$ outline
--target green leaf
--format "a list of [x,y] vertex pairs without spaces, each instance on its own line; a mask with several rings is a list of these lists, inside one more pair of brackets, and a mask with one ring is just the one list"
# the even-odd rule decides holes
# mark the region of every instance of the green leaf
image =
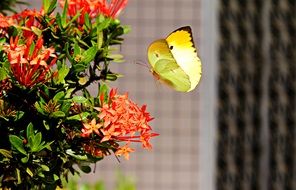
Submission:
[[50,5],[47,10],[46,13],[49,15],[54,11],[57,5],[57,0],[52,0]]
[[45,175],[41,172],[39,172],[38,175],[39,177],[44,178],[45,178]]
[[28,168],[26,170],[27,174],[29,174],[32,178],[34,176],[33,172]]
[[17,111],[16,114],[15,119],[14,117],[14,121],[18,121],[19,120],[24,116],[25,112],[21,111]]
[[75,61],[71,55],[69,51],[69,44],[70,43],[66,42],[65,47],[66,55],[71,64],[74,64],[75,62]]
[[12,154],[11,151],[9,151],[4,149],[0,149],[0,155],[1,153],[4,157],[8,158],[12,158]]
[[76,103],[86,103],[87,101],[87,99],[85,97],[81,96],[75,96],[75,98],[74,96],[72,100]]
[[111,54],[106,57],[110,59],[111,59],[115,62],[123,62],[123,55],[119,54]]
[[53,98],[53,99],[55,102],[59,101],[63,96],[64,98],[65,93],[62,91],[60,92],[58,92]]
[[113,81],[117,80],[118,77],[117,74],[107,74],[106,79],[106,80]]
[[61,23],[63,28],[66,28],[67,22],[67,16],[68,4],[68,0],[65,0],[64,8],[61,16]]
[[33,145],[34,146],[30,147],[32,152],[38,152],[40,151],[39,148],[42,138],[42,135],[39,131],[37,134],[31,137],[32,139]]
[[43,4],[43,8],[45,13],[47,13],[48,10],[50,6],[50,1],[48,0],[42,0]]
[[12,146],[21,153],[25,155],[27,155],[27,153],[24,148],[22,138],[21,140],[18,136],[14,135],[9,135],[9,140]]
[[37,101],[34,105],[37,111],[42,114],[44,115],[44,110],[43,110],[38,102]]
[[100,49],[101,49],[102,45],[103,45],[104,39],[103,32],[98,30],[97,31],[97,48]]
[[20,170],[18,169],[16,169],[17,177],[17,184],[21,184],[22,182],[21,175],[20,174]]
[[88,156],[87,158],[87,155],[77,155],[73,150],[69,149],[67,151],[66,149],[66,154],[67,154],[75,158],[76,159],[83,161],[83,160],[87,160]]
[[82,113],[68,117],[67,116],[67,120],[75,120],[82,121],[87,119],[87,117],[91,114],[87,112],[84,112]]
[[64,112],[60,111],[57,111],[52,113],[51,112],[50,117],[52,117],[56,118],[65,117],[66,116]]
[[21,160],[21,162],[26,164],[27,162],[28,164],[29,158],[27,155],[25,158],[24,156]]
[[50,168],[48,166],[41,164],[43,165],[40,165],[43,171],[50,171]]
[[131,27],[129,26],[123,26],[124,35],[125,34],[126,34],[130,32],[131,31]]
[[78,167],[85,173],[90,173],[91,171],[91,167],[87,165],[78,164]]
[[97,31],[101,31],[109,27],[110,23],[111,23],[112,19],[108,17],[107,18],[102,15],[101,14],[98,18],[97,16],[96,23],[97,27]]
[[91,29],[92,27],[91,21],[88,13],[87,12],[84,16],[84,23],[86,24],[84,24],[86,27],[86,29]]
[[49,130],[50,128],[50,127],[47,121],[45,120],[43,120],[43,124],[46,130]]
[[75,40],[74,47],[74,57],[76,57],[76,55],[80,55],[81,51],[80,45],[79,47],[77,40],[76,42]]
[[64,82],[64,80],[68,74],[70,70],[70,68],[64,63],[62,64],[61,65],[61,66],[58,70],[58,74],[56,83],[59,84],[63,82]]
[[7,78],[8,77],[8,73],[5,71],[7,70],[1,67],[0,70],[0,81],[1,81]]
[[59,176],[58,176],[55,174],[53,175],[54,181],[58,181],[60,179]]
[[69,113],[69,111],[71,107],[71,103],[69,102],[63,102],[63,103],[60,109],[62,110],[60,111],[63,111],[65,113]]
[[86,70],[87,68],[87,66],[83,64],[75,64],[74,63],[73,68],[76,74],[77,73],[82,72]]
[[81,63],[82,62],[86,63],[84,64],[89,64],[90,62],[94,60],[95,57],[97,52],[97,47],[95,46],[93,46],[91,47],[84,52],[83,51]]
[[39,28],[32,26],[31,29],[37,36],[41,36],[42,34],[42,30],[39,29]]
[[33,125],[32,123],[29,123],[28,127],[27,125],[26,134],[27,138],[29,139],[29,138],[34,136],[34,132]]
[[56,22],[58,25],[61,31],[62,30],[63,32],[64,29],[62,25],[62,19],[60,13],[57,13],[56,16]]
[[71,98],[72,92],[76,89],[74,88],[69,88],[66,92],[65,99]]

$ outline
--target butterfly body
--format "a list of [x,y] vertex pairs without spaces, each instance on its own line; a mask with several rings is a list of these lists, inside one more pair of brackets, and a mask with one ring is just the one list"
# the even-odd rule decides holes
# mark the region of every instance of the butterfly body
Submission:
[[148,51],[148,59],[151,66],[151,71],[155,77],[163,82],[177,91],[186,92],[192,91],[196,87],[200,80],[201,76],[201,62],[197,54],[193,41],[192,37],[191,28],[189,26],[180,28],[173,32],[165,39],[156,40],[149,46]]

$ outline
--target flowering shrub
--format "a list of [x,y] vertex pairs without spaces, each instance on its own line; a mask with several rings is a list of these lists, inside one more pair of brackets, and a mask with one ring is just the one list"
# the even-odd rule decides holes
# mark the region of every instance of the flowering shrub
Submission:
[[[109,90],[106,81],[116,81],[119,75],[110,71],[109,64],[116,62],[122,62],[122,56],[113,52],[123,41],[122,35],[128,32],[129,28],[121,24],[117,17],[127,4],[127,0],[59,0],[43,0],[43,6],[41,10],[25,10],[10,16],[0,15],[0,129],[1,138],[0,143],[0,188],[25,189],[55,189],[62,186],[61,182],[64,177],[67,181],[68,173],[77,174],[79,169],[84,172],[91,172],[90,164],[101,160],[108,155],[129,159],[129,153],[134,152],[133,143],[141,143],[143,148],[151,149],[150,139],[157,135],[152,130],[149,124],[152,118],[146,110],[146,106],[139,106],[128,98],[128,94],[119,94],[116,89]],[[99,93],[93,97],[88,90],[91,84],[95,83]],[[55,9],[58,4],[62,7],[62,13],[56,13]]]

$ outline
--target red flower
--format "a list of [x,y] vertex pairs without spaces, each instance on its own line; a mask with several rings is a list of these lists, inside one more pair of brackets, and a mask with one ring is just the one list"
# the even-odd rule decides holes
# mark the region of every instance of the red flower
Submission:
[[113,18],[116,18],[125,7],[127,4],[128,0],[111,0],[111,3],[108,4],[106,0],[101,0],[102,3],[104,7],[104,9],[108,10],[105,12],[107,12],[106,16],[109,16]]
[[100,112],[98,116],[103,122],[103,128],[100,128],[100,130],[103,135],[101,142],[112,140],[131,142],[141,142],[144,148],[151,149],[151,145],[149,141],[151,137],[159,135],[151,132],[152,130],[148,123],[150,121],[153,119],[147,111],[146,113],[146,106],[138,107],[138,105],[128,99],[128,95],[118,95],[116,90],[112,89],[109,95],[109,102],[107,103],[103,102],[101,107],[96,109]]
[[14,22],[12,18],[11,17],[5,16],[0,13],[0,38],[3,37],[5,37],[7,34],[7,29],[14,24]]
[[[128,1],[129,0],[111,0],[111,4],[110,2],[109,4],[107,0],[68,0],[68,7],[67,12],[68,16],[74,17],[80,10],[80,16],[78,19],[78,23],[81,25],[85,24],[84,23],[84,16],[87,12],[92,20],[94,18],[101,14],[104,15],[108,17],[116,18],[125,7]],[[60,0],[60,3],[63,8],[65,4],[65,0]]]
[[130,145],[128,144],[127,144],[123,146],[118,148],[116,152],[115,153],[116,156],[121,156],[123,155],[127,161],[128,159],[129,161],[129,153],[136,151],[128,146]]
[[100,135],[99,129],[102,127],[102,124],[98,123],[97,124],[95,119],[91,119],[93,120],[89,123],[85,123],[83,124],[84,126],[83,130],[82,128],[82,132],[81,136],[84,137],[90,137],[88,136],[94,132],[99,135]]
[[[33,42],[34,36],[30,36],[27,40],[27,44],[19,44],[19,37],[14,38],[10,38],[10,44],[4,46],[4,50],[7,54],[14,77],[20,84],[26,87],[31,87],[39,83],[43,83],[50,79],[54,75],[52,72],[49,77],[50,71],[50,67],[55,64],[57,59],[54,53],[55,51],[53,47],[47,48],[43,47],[43,40],[41,37],[37,40],[36,44]],[[35,48],[32,51],[31,48]]]
[[35,27],[36,28],[42,29],[42,26],[39,21],[40,19],[44,14],[43,10],[41,10],[39,11],[26,9],[26,10],[12,16],[12,17],[18,24],[22,24],[23,27],[24,25],[23,31],[23,35],[25,38],[29,38],[30,36],[34,35],[34,32],[31,30]]
[[12,26],[13,24],[13,20],[9,17],[5,16],[0,13],[0,28],[3,29],[1,28],[6,28]]

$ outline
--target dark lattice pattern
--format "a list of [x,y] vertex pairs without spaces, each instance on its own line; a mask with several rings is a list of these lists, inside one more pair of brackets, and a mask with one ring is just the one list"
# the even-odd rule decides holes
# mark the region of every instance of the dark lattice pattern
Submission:
[[262,76],[263,56],[262,50],[263,46],[262,12],[263,8],[262,3],[265,1],[253,0],[221,0],[219,14],[219,27],[220,33],[219,40],[219,64],[218,101],[219,105],[218,110],[218,138],[217,185],[217,190],[230,190],[239,189],[252,190],[259,189],[260,176],[258,175],[259,171],[260,151],[260,130],[262,121],[260,117],[261,87]]
[[270,149],[269,166],[270,164],[269,189],[272,190],[292,190],[296,189],[296,129],[296,48],[296,0],[273,0],[271,4],[269,20],[270,18],[270,27],[271,39],[269,52],[270,56],[270,70],[268,95],[270,100],[269,111]]

